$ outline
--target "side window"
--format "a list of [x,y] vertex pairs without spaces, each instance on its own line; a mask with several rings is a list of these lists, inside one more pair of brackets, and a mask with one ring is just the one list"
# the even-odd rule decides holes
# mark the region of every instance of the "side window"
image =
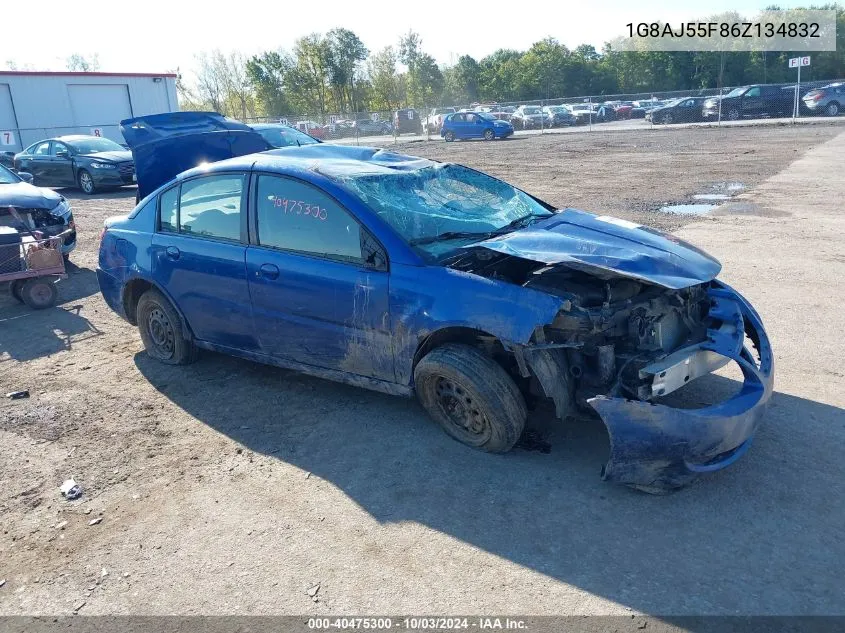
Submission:
[[761,93],[761,91],[759,87],[756,87],[749,89],[745,94],[746,97],[759,97]]
[[45,142],[38,144],[34,149],[32,153],[37,156],[45,156],[49,155],[50,143],[49,141],[45,141]]
[[159,230],[166,232],[178,232],[178,200],[179,188],[178,185],[170,189],[160,195],[160,215]]
[[245,176],[241,174],[220,174],[187,181],[182,184],[179,199],[179,232],[185,234],[198,235],[240,242],[241,228],[241,210]]
[[65,144],[57,142],[53,142],[51,150],[51,155],[56,156],[60,153],[64,151],[66,155],[69,151],[69,148]]
[[363,262],[362,249],[362,230],[357,221],[330,197],[315,187],[292,179],[263,175],[258,178],[257,193],[257,221],[258,241],[261,245],[352,262]]

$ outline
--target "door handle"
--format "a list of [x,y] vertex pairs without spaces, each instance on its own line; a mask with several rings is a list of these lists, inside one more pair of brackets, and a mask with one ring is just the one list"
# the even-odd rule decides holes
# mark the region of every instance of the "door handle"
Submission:
[[278,267],[272,264],[265,263],[261,265],[259,270],[258,275],[271,280],[276,280],[279,276],[280,272]]
[[180,251],[177,247],[173,246],[168,246],[166,249],[166,253],[167,257],[173,260],[178,260],[180,257]]

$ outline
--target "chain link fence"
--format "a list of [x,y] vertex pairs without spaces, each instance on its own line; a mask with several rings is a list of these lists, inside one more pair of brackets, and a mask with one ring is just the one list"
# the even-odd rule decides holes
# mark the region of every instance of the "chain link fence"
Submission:
[[[345,143],[365,144],[375,141],[382,142],[410,137],[428,139],[439,138],[444,117],[451,113],[464,111],[485,112],[511,123],[517,132],[550,133],[576,126],[592,131],[609,122],[631,120],[634,128],[640,120],[641,127],[688,122],[709,121],[718,123],[729,120],[822,115],[835,116],[845,111],[845,79],[802,82],[796,92],[796,84],[757,84],[740,96],[736,93],[744,87],[677,91],[652,91],[639,93],[592,95],[516,101],[504,101],[418,108],[407,107],[391,111],[363,111],[352,113],[327,113],[287,114],[245,119],[245,123],[281,123],[298,129],[320,140]],[[117,122],[104,122],[97,126],[49,127],[10,130],[10,142],[0,145],[0,164],[11,166],[15,153],[41,140],[69,134],[93,134],[124,144]],[[839,87],[822,91],[817,88],[838,83]],[[724,99],[710,99],[722,94]]]
[[[643,120],[643,126],[688,122],[768,118],[832,114],[829,110],[809,108],[803,98],[817,88],[845,80],[825,80],[801,83],[796,96],[796,84],[756,84],[749,96],[736,100],[731,96],[743,87],[673,91],[653,91],[633,93],[594,95],[515,101],[502,101],[400,109],[392,111],[364,111],[352,113],[315,113],[294,115],[286,114],[250,119],[246,123],[275,122],[292,126],[321,140],[342,142],[365,143],[374,137],[392,136],[395,140],[408,135],[430,139],[439,138],[444,117],[451,113],[465,111],[481,111],[510,122],[517,131],[528,130],[540,133],[553,132],[570,126],[584,126],[589,130],[604,123],[622,120]],[[837,114],[845,110],[845,92],[843,96]],[[722,94],[725,100],[708,100]],[[658,109],[671,104],[670,110]]]

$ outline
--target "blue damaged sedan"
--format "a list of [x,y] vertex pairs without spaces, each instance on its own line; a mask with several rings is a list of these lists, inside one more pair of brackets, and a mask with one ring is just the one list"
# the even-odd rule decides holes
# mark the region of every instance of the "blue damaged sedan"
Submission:
[[[472,169],[371,148],[322,144],[265,151],[260,136],[245,126],[212,113],[175,113],[123,121],[123,133],[134,153],[143,199],[130,215],[108,219],[103,231],[97,272],[103,297],[111,308],[139,329],[147,353],[165,364],[190,364],[202,348],[391,394],[415,397],[447,434],[471,447],[492,452],[508,452],[523,432],[529,402],[549,398],[560,420],[589,411],[601,418],[610,433],[610,453],[602,478],[656,493],[683,486],[697,476],[729,466],[747,451],[773,389],[773,355],[759,315],[739,293],[716,279],[721,264],[702,251],[670,235],[620,219],[554,207],[502,181]],[[664,404],[664,396],[732,361],[740,367],[745,380],[736,394],[703,409],[677,409]]]

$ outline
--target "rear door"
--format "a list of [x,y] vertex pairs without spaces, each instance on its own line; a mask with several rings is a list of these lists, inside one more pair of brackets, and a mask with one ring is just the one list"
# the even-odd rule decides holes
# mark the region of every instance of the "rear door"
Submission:
[[51,141],[44,141],[32,147],[31,153],[26,159],[21,161],[21,171],[29,172],[34,176],[34,180],[36,184],[49,186],[54,184],[49,179],[52,167],[51,148]]
[[449,127],[454,133],[457,138],[466,138],[466,113],[459,113],[454,115],[453,115],[449,121]]
[[313,366],[389,381],[394,381],[394,373],[388,302],[388,278],[386,255],[383,249],[349,212],[323,191],[303,181],[275,175],[261,174],[254,177],[253,217],[255,221],[246,258],[255,329],[262,349],[267,354]]
[[159,196],[159,226],[153,237],[151,249],[154,280],[168,293],[185,317],[196,338],[214,344],[242,350],[256,350],[258,345],[254,333],[245,262],[247,174],[239,172],[212,174],[184,181]]

